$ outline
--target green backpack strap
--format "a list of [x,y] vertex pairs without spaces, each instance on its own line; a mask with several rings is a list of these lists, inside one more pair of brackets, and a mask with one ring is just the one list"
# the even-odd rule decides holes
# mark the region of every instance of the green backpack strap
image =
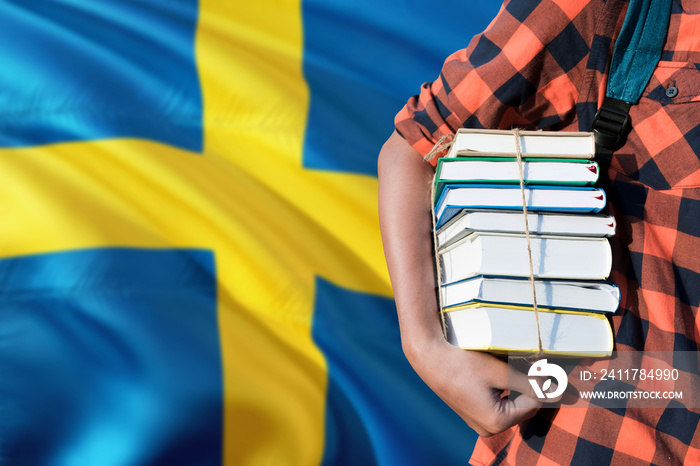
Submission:
[[662,53],[664,40],[667,32],[671,9],[671,0],[630,0],[623,25],[615,44],[606,93],[603,104],[596,114],[592,125],[596,144],[596,158],[606,167],[614,150],[618,148],[624,140],[629,129],[629,109],[631,105],[636,104],[650,79]]

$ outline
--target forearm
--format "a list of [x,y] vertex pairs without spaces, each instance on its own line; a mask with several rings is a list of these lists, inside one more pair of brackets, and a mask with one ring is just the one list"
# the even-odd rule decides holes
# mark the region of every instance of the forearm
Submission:
[[426,341],[442,338],[442,334],[435,291],[435,277],[431,236],[432,231],[430,188],[434,171],[432,166],[423,160],[417,152],[398,134],[394,132],[380,152],[378,167],[379,183],[379,218],[386,259],[397,306],[403,345],[409,358]]
[[[402,343],[406,356],[422,379],[480,435],[489,435],[501,431],[535,414],[541,403],[530,395],[531,387],[525,375],[512,372],[505,363],[486,353],[462,350],[447,343],[443,336],[435,289],[435,277],[431,236],[432,224],[430,204],[430,189],[433,173],[432,167],[395,132],[383,147],[379,157],[379,217],[384,248],[398,311]],[[530,394],[513,401],[502,398],[503,390],[514,387],[517,392]]]

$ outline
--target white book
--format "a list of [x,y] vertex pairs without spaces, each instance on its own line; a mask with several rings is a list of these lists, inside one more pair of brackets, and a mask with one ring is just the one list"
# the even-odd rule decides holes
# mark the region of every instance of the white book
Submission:
[[[480,210],[476,211],[462,210],[437,231],[437,240],[439,248],[445,246],[451,242],[458,240],[475,230],[510,233],[525,233],[525,220],[522,211],[496,211]],[[530,233],[552,235],[599,236],[609,237],[615,235],[616,223],[615,218],[610,215],[582,214],[550,213],[535,213],[529,212],[527,216]]]
[[[448,284],[478,275],[529,277],[530,269],[525,234],[507,234],[480,232],[475,231],[455,243],[438,250],[439,265],[441,268],[442,284]],[[553,278],[579,280],[604,280],[609,276],[612,264],[612,255],[610,245],[606,238],[534,235],[530,235],[530,244],[534,278]]]
[[[522,195],[519,185],[446,185],[443,190],[435,205],[436,227],[439,228],[462,210],[488,209],[507,210],[522,210]],[[606,196],[604,190],[586,187],[567,187],[544,186],[540,187],[525,187],[525,199],[528,210],[538,212],[560,212],[579,213],[586,212],[597,213],[606,206]]]
[[[465,307],[444,313],[448,342],[463,349],[480,350],[500,353],[511,352],[533,354],[538,352],[537,322],[533,311],[508,307],[485,306]],[[604,314],[543,310],[538,313],[540,332],[543,352],[562,356],[603,357],[611,355],[613,346],[613,337],[610,325]]]
[[[595,153],[595,144],[593,133],[585,132],[556,132],[534,131],[520,131],[520,138],[521,154],[528,157],[532,157],[593,158]],[[503,130],[462,129],[457,130],[447,157],[475,155],[496,155],[513,156],[516,152],[516,141],[513,131]]]
[[[618,308],[620,301],[620,291],[618,286],[611,282],[603,281],[580,281],[536,279],[534,283],[538,307],[543,307],[606,313],[614,313]],[[478,302],[482,303],[503,304],[526,306],[533,306],[532,284],[528,278],[477,276],[472,278],[459,281],[441,287],[441,295],[443,308],[447,310],[452,307]]]

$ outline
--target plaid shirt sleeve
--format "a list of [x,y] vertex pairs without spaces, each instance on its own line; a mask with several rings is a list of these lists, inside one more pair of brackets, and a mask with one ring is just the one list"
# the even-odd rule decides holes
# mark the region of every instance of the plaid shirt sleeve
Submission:
[[538,1],[514,0],[505,3],[497,17],[485,32],[473,38],[467,49],[461,50],[448,57],[437,80],[423,85],[420,94],[411,98],[395,119],[396,129],[412,146],[425,155],[440,137],[462,127],[508,129],[515,125],[521,128],[559,130],[573,125],[582,110],[576,107],[579,100],[597,102],[599,95],[581,95],[582,90],[589,91],[596,70],[604,70],[610,40],[594,35],[598,12],[607,11],[604,1],[572,0],[546,0]]
[[[700,329],[696,316],[700,302],[700,35],[700,13],[690,0],[674,0],[663,56],[641,98],[629,111],[633,126],[624,146],[614,154],[608,171],[611,211],[618,220],[618,232],[611,240],[614,258],[611,279],[621,287],[622,298],[619,310],[612,319],[616,351],[699,351]],[[488,29],[473,39],[465,50],[456,52],[447,59],[437,81],[423,85],[396,117],[396,130],[417,150],[426,155],[440,137],[462,127],[507,129],[515,125],[522,128],[567,131],[590,131],[594,114],[602,102],[615,35],[619,32],[627,5],[626,0],[513,0],[507,1]],[[666,408],[607,409],[603,407],[542,409],[534,418],[501,434],[479,441],[471,459],[472,464],[616,464],[633,465],[700,464],[700,408],[669,400]],[[666,91],[672,85],[678,92]]]

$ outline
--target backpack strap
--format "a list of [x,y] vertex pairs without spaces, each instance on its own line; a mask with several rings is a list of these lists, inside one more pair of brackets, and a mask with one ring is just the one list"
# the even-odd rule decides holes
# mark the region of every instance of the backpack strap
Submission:
[[671,9],[671,0],[630,0],[621,31],[616,41],[612,59],[605,98],[603,104],[595,115],[592,126],[596,144],[596,158],[604,167],[608,166],[612,153],[624,143],[630,124],[628,112],[631,106],[637,103],[661,57],[665,37],[667,32]]

